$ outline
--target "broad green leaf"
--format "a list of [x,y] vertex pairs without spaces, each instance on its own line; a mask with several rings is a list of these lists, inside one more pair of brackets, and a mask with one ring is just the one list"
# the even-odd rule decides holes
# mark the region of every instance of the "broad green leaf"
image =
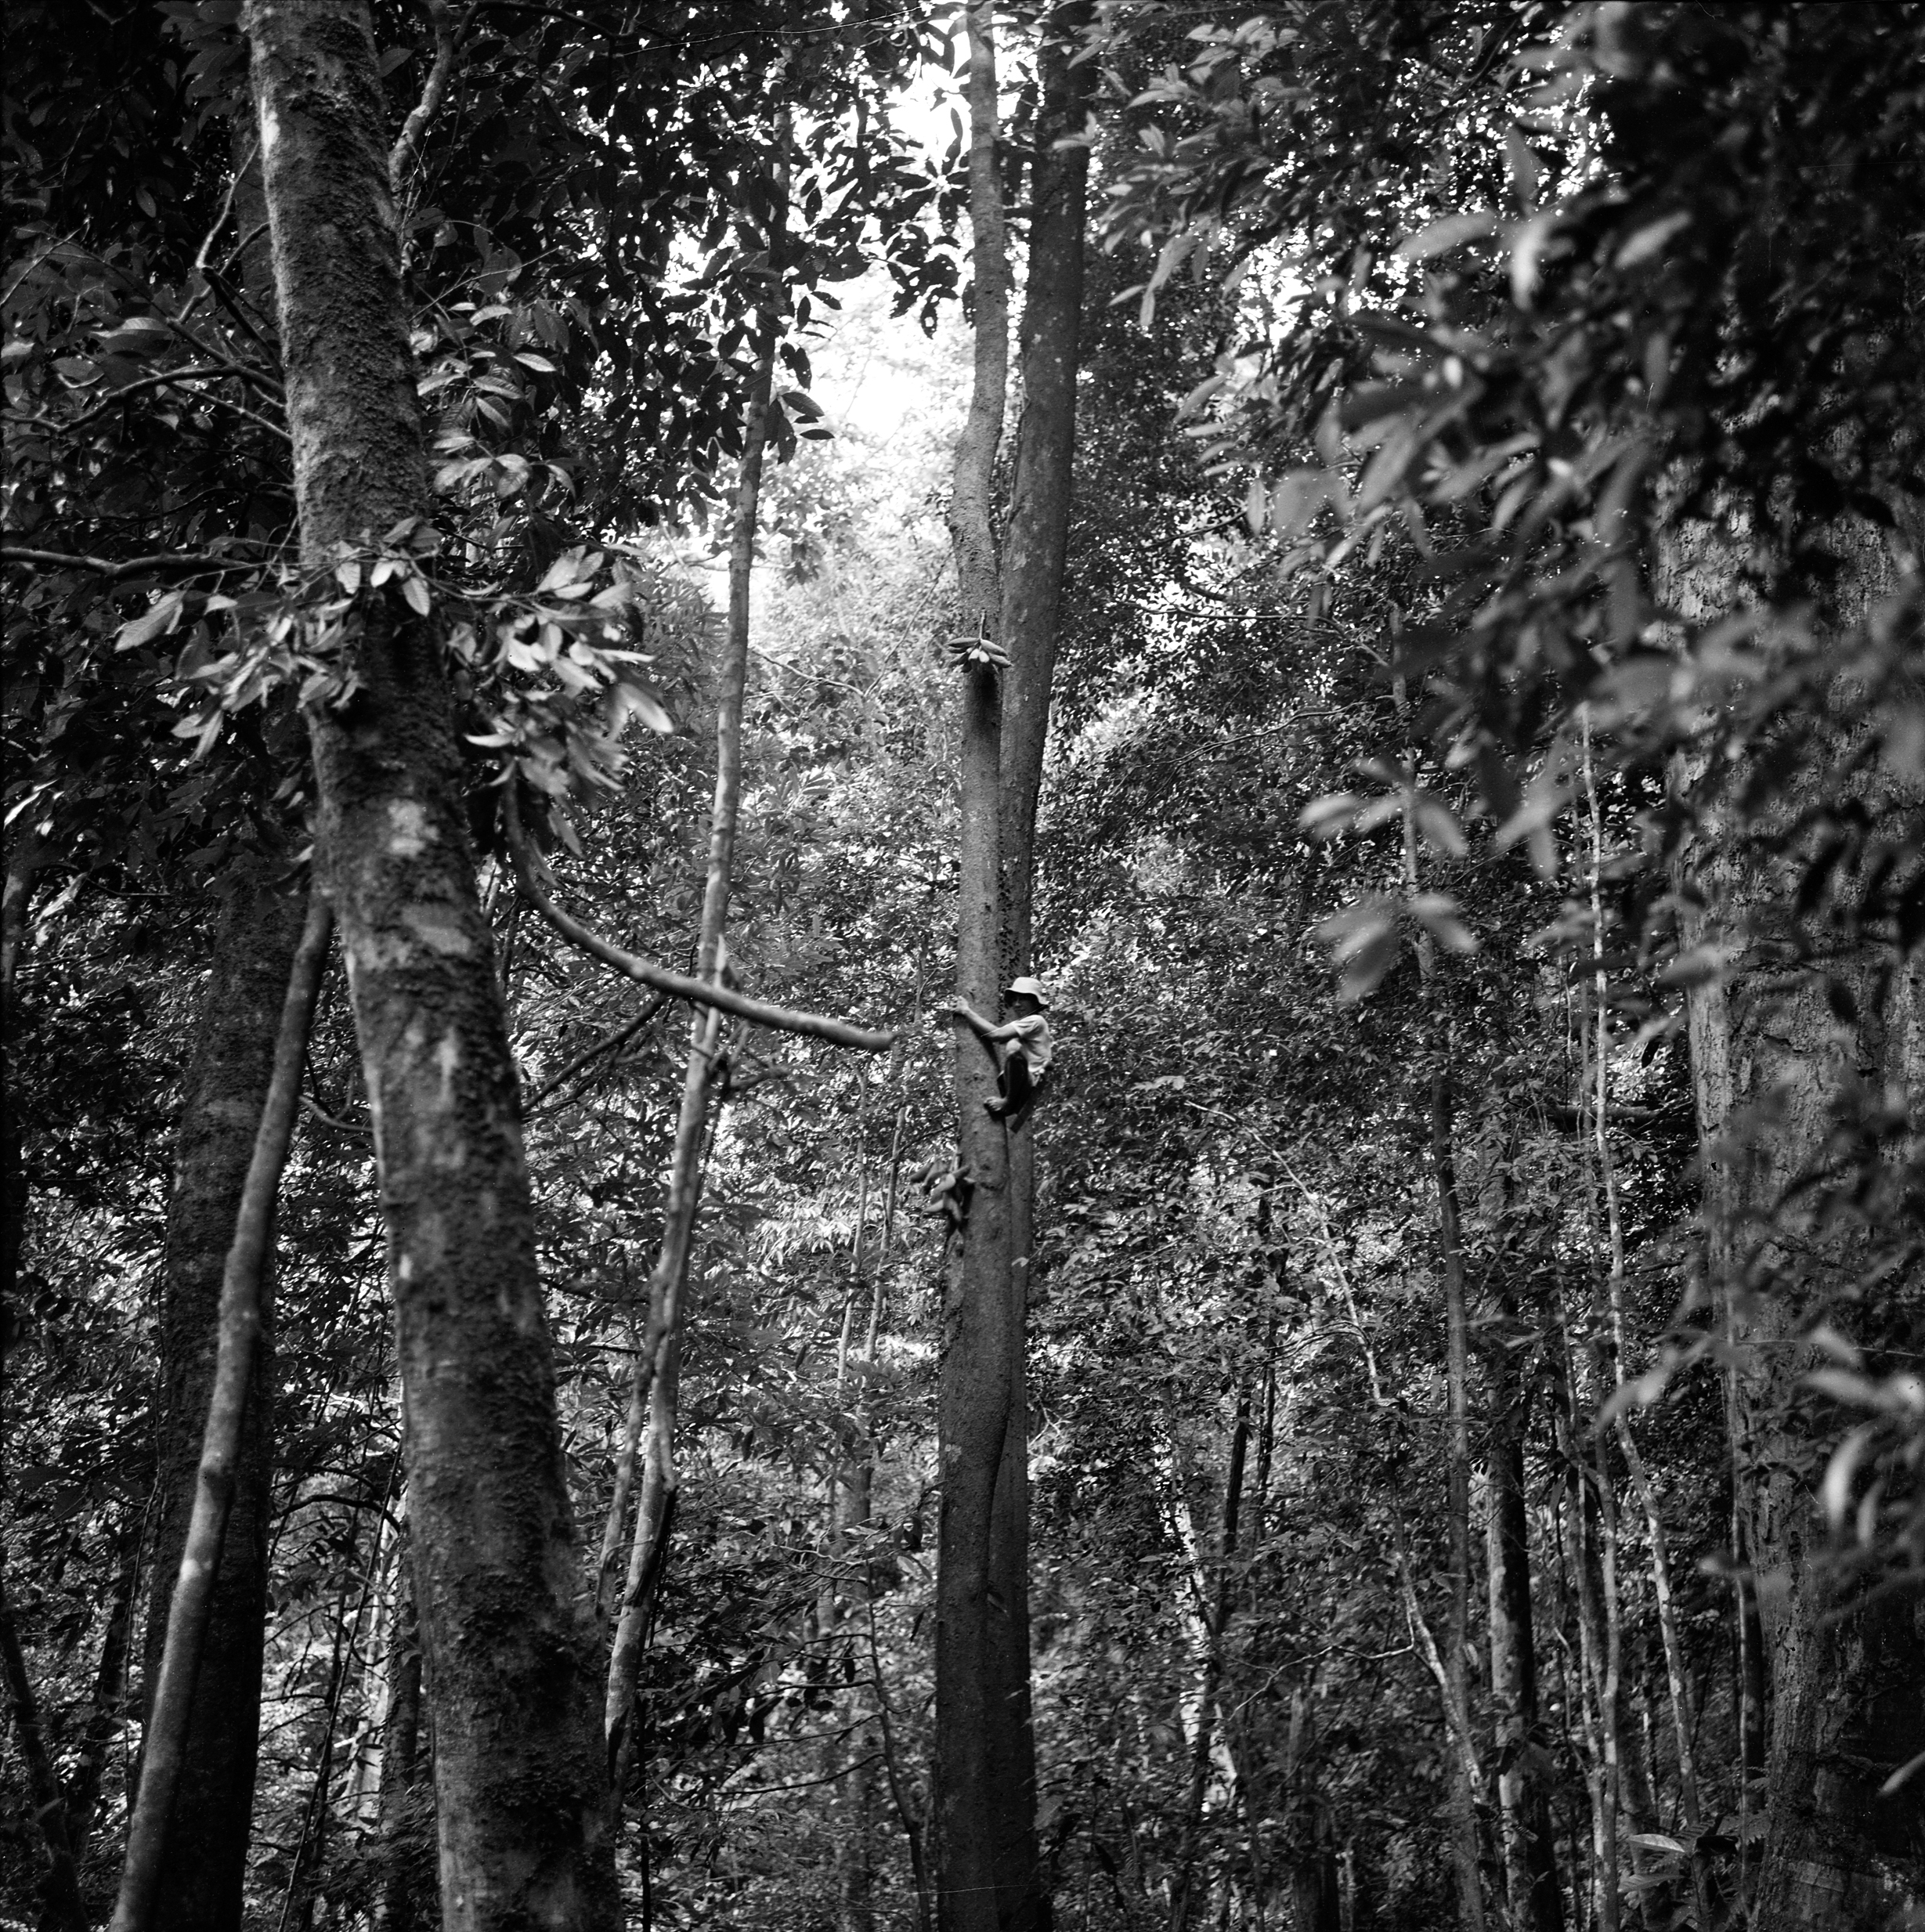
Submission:
[[118,652],[135,648],[160,636],[170,634],[178,624],[185,601],[184,594],[175,590],[161,598],[144,614],[124,625],[117,635],[115,649]]

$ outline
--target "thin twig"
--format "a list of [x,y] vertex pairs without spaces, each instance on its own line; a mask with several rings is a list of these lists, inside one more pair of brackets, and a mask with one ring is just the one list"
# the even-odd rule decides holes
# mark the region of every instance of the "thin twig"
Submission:
[[81,568],[114,580],[137,576],[164,570],[189,575],[251,569],[259,567],[259,562],[219,557],[208,553],[180,552],[156,554],[117,562],[87,554],[69,554],[22,547],[0,547],[0,565],[14,564],[42,565],[54,568]]

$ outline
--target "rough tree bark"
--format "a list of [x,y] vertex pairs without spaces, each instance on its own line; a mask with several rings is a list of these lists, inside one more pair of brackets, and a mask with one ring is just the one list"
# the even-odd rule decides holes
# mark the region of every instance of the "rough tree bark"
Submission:
[[[985,1107],[995,1094],[995,1063],[984,1045],[959,1022],[954,1031],[959,1236],[945,1272],[937,1417],[941,1479],[935,1644],[936,1875],[941,1932],[995,1932],[1016,1923],[1030,1887],[1008,1875],[1035,1862],[1033,1818],[1017,1817],[998,1784],[1021,1759],[1006,1734],[1019,1714],[1008,1700],[1011,1620],[1023,1606],[1005,1598],[992,1568],[997,1492],[1002,1472],[1021,1338],[1011,1291],[1007,1136]],[[958,569],[959,627],[965,639],[994,640],[1001,622],[1001,580],[992,513],[994,468],[1002,428],[1008,374],[1008,278],[997,156],[998,103],[991,6],[977,0],[968,8],[970,203],[976,319],[973,392],[955,462],[950,524]],[[981,1014],[999,1013],[999,673],[989,652],[979,648],[960,657],[962,701],[956,982],[958,995]]]
[[[1084,0],[1046,16],[1037,63],[1040,98],[1032,164],[1028,282],[1019,340],[1021,405],[1002,566],[999,637],[1010,662],[1002,677],[999,753],[999,850],[1002,966],[1005,980],[1032,973],[1035,836],[1048,728],[1071,511],[1087,193],[1088,148],[1056,143],[1082,130],[1091,67],[1070,64],[1075,38],[1092,13]],[[1007,1610],[991,1627],[998,1703],[1007,1716],[990,1739],[998,1759],[991,1785],[1004,1811],[995,1826],[1000,1893],[1017,1902],[1009,1926],[1038,1929],[1049,1921],[1034,1826],[1036,1772],[1030,1681],[1028,1437],[1025,1360],[1036,1185],[1035,1114],[1031,1111],[1008,1133],[1010,1334],[1009,1414],[992,1511],[990,1587]]]
[[[320,857],[340,926],[375,1136],[397,1321],[414,1569],[432,1710],[443,1923],[451,1932],[540,1926],[612,1932],[621,1916],[607,1822],[595,1645],[576,1560],[506,1016],[477,894],[439,623],[413,614],[393,585],[357,597],[344,651],[358,688],[309,716],[320,798]],[[303,561],[312,577],[428,508],[424,444],[405,320],[377,52],[363,0],[252,0],[245,13],[278,299]]]

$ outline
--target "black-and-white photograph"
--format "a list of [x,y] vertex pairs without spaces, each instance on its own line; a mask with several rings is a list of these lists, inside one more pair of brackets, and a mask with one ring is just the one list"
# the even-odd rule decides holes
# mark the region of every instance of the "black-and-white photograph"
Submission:
[[0,1745],[1,1932],[1925,1932],[1925,6],[1801,0],[0,0]]

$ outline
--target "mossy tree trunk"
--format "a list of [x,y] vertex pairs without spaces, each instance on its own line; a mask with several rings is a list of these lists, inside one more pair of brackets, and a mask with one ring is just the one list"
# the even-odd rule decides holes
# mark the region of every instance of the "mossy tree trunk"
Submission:
[[[580,1578],[557,1415],[551,1350],[537,1278],[532,1203],[502,998],[475,886],[439,623],[414,614],[393,584],[357,598],[344,652],[358,686],[343,702],[316,704],[309,720],[320,796],[320,865],[338,921],[375,1135],[403,1393],[412,1568],[429,1687],[444,1927],[615,1928],[621,1918],[607,1818],[594,1629]],[[428,510],[424,440],[404,316],[376,47],[362,0],[253,0],[245,15],[270,226],[304,564],[316,579],[335,565],[340,545],[363,546]]]

